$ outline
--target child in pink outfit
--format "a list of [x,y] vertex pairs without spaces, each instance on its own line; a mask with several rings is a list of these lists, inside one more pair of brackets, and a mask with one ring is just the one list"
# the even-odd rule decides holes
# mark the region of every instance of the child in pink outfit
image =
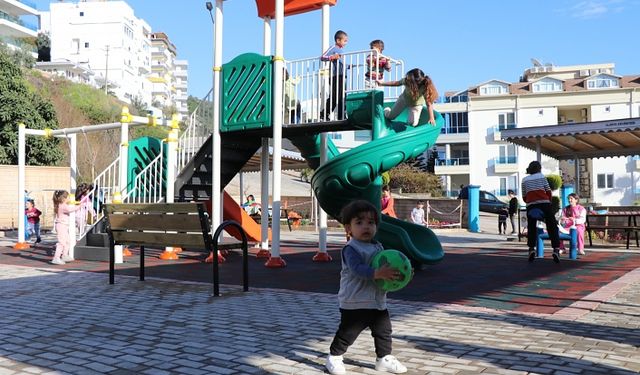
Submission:
[[586,255],[584,248],[584,238],[586,218],[586,209],[578,203],[580,198],[575,192],[568,195],[569,204],[562,211],[562,216],[560,220],[560,224],[563,228],[568,229],[575,225],[577,232],[577,250],[580,255]]
[[73,205],[68,203],[69,192],[62,190],[55,191],[53,196],[54,212],[54,222],[57,235],[57,241],[55,253],[51,262],[52,264],[61,265],[74,260],[70,254],[70,239],[69,235],[70,213],[78,210],[82,207],[78,205]]

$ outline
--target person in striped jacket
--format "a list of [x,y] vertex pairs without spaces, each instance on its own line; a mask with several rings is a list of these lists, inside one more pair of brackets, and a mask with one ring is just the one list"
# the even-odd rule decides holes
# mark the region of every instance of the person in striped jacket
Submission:
[[535,249],[537,241],[537,221],[544,221],[550,238],[553,249],[553,259],[555,263],[560,263],[559,250],[560,244],[557,221],[551,205],[551,189],[546,178],[541,172],[541,164],[537,161],[532,161],[526,169],[528,176],[524,177],[522,181],[522,195],[527,208],[527,221],[528,225],[527,242],[529,250],[528,260],[531,262],[535,259],[536,253]]

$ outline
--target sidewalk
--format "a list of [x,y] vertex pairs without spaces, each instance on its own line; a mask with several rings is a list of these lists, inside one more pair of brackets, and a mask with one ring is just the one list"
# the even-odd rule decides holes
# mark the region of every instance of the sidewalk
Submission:
[[[251,286],[250,292],[244,294],[238,285],[223,285],[221,298],[211,298],[211,284],[171,279],[149,279],[144,282],[118,272],[115,285],[108,285],[106,274],[56,267],[27,258],[31,266],[1,263],[0,271],[0,374],[322,374],[325,356],[339,320],[335,294]],[[625,273],[605,262],[590,260],[610,255],[603,252],[584,262],[562,262],[564,272],[583,272],[581,279],[556,282],[557,288],[547,292],[561,299],[596,272],[618,272],[622,275],[571,304],[550,314],[473,306],[467,303],[442,303],[392,299],[389,304],[394,330],[394,354],[415,374],[634,374],[640,372],[640,267]],[[486,259],[526,261],[519,252],[524,245],[506,242],[498,235],[448,232],[439,235],[447,252],[449,267],[480,253]],[[345,356],[348,372],[355,374],[375,374],[372,337],[364,332]],[[463,279],[474,275],[467,273],[450,275],[450,285],[430,284],[416,285],[419,276],[411,283],[425,291],[468,288]],[[288,284],[305,283],[304,278],[315,278],[317,274],[294,269],[298,265],[294,263],[283,270],[271,270],[271,278],[281,278],[293,271],[299,272]],[[313,244],[315,233],[282,232],[290,240]],[[542,285],[558,274],[548,274],[529,279],[524,274],[522,283]],[[328,240],[336,250],[344,240],[342,232],[331,232]],[[550,260],[534,262],[534,269],[558,269]],[[638,253],[617,255],[633,259],[638,266]],[[426,275],[435,277],[443,268],[434,267]],[[503,273],[491,271],[493,280],[504,278]],[[232,270],[233,264],[225,265],[223,269]]]

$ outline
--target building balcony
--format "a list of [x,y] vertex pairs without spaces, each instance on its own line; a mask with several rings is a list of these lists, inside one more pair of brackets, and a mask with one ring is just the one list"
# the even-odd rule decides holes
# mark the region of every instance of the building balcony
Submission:
[[451,159],[437,159],[435,167],[435,175],[447,175],[466,174],[470,174],[469,158],[453,158]]
[[513,129],[517,128],[517,124],[501,124],[493,127],[493,137],[494,141],[501,141],[501,131],[511,129]]
[[495,173],[513,173],[518,172],[518,166],[519,168],[518,162],[516,156],[509,156],[507,157],[497,157],[493,159],[494,165]]
[[0,35],[8,37],[19,38],[33,37],[37,37],[37,26],[32,25],[27,23],[16,17],[4,12],[0,11]]
[[18,16],[30,15],[37,16],[39,13],[36,6],[35,2],[27,0],[11,0],[7,1],[2,1],[0,5],[0,10],[11,15]]
[[453,190],[443,190],[442,193],[443,197],[452,198],[457,198],[459,194],[460,190],[459,189],[455,189]]
[[499,197],[506,197],[508,196],[508,192],[509,190],[513,190],[515,195],[518,195],[518,189],[514,188],[512,189],[497,189],[493,191],[493,194]]
[[188,76],[188,72],[185,70],[175,70],[174,75],[177,77],[185,78],[185,80]]

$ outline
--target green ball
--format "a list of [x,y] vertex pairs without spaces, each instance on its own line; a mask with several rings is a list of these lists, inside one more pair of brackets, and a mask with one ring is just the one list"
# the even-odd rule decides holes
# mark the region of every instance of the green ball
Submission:
[[376,284],[382,289],[389,292],[397,291],[405,287],[409,283],[413,276],[411,264],[410,260],[400,251],[392,249],[387,249],[375,255],[371,262],[371,267],[375,269],[387,264],[391,267],[399,271],[402,276],[399,280],[385,280],[379,279],[375,280]]

